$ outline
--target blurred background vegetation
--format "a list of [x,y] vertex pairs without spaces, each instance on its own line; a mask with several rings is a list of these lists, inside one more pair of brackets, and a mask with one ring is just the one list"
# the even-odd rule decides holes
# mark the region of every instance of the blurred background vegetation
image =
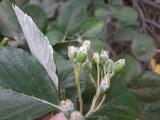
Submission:
[[[80,42],[77,38],[88,39],[93,43],[92,49],[100,51],[106,49],[110,50],[110,55],[113,59],[122,58],[126,58],[126,65],[124,70],[120,73],[116,75],[113,79],[123,80],[130,90],[137,98],[140,104],[141,110],[141,116],[143,120],[159,120],[160,116],[160,49],[159,51],[160,43],[160,9],[159,0],[9,0],[11,1],[4,0],[0,0],[0,34],[1,46],[19,47],[28,50],[28,48],[23,34],[12,8],[11,3],[18,5],[21,9],[31,16],[38,27],[49,39],[55,51],[55,59],[57,66],[57,71],[59,76],[61,89],[67,89],[72,90],[74,85],[74,80],[71,63],[67,60],[67,46],[73,44],[77,44]],[[86,92],[86,87],[85,80],[82,80],[82,87]],[[72,91],[66,93],[66,96],[70,97],[74,97]],[[85,102],[87,103],[87,98]]]

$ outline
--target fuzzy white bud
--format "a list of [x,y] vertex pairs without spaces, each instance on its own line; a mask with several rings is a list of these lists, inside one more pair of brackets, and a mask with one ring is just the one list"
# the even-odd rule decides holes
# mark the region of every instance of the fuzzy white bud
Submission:
[[84,120],[84,118],[80,112],[78,111],[73,111],[75,112],[71,113],[70,120]]
[[68,55],[69,59],[74,60],[75,60],[77,52],[77,49],[79,49],[74,46],[69,46],[68,49]]
[[121,59],[117,61],[114,63],[113,71],[116,72],[120,72],[123,68],[125,64],[125,59]]
[[94,52],[96,53],[93,53],[93,59],[96,64],[99,64],[100,62],[100,58],[98,52]]
[[125,59],[121,59],[117,61],[119,63],[123,65],[125,65]]
[[108,59],[108,51],[102,50],[102,53],[101,51],[100,57],[104,57],[104,58]]
[[67,99],[68,100],[62,100],[60,103],[60,107],[63,112],[66,113],[73,111],[74,111],[75,107],[74,109],[74,105],[71,100]]
[[105,92],[107,89],[108,91],[108,89],[110,86],[110,80],[112,76],[112,74],[108,74],[101,80],[100,85],[100,87],[103,92]]
[[108,52],[107,52],[104,50],[103,49],[100,55],[101,66],[102,65],[106,65],[107,60],[109,57],[108,56]]
[[85,40],[83,43],[82,47],[87,50],[90,48],[91,44],[92,43],[88,40]]

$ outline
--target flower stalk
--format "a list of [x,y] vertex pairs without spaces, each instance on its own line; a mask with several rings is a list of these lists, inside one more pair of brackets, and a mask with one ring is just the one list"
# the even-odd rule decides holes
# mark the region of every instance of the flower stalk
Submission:
[[79,100],[80,108],[80,112],[83,113],[83,102],[81,94],[80,81],[80,63],[76,63],[78,64],[75,64],[74,69],[75,73],[76,85],[77,89],[77,93]]

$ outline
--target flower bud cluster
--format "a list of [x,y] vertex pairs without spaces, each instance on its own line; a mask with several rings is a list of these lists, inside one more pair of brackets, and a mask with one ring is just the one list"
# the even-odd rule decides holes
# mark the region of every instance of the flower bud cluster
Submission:
[[95,64],[99,64],[106,68],[108,70],[105,72],[110,73],[115,73],[120,72],[123,68],[125,64],[125,59],[121,59],[115,62],[114,62],[110,59],[109,58],[108,51],[102,50],[101,55],[100,53],[100,56],[98,52],[93,53],[93,60]]
[[88,40],[84,41],[84,42],[81,47],[77,48],[79,47],[71,46],[69,46],[68,49],[68,56],[70,60],[79,62],[80,63],[84,63],[86,61],[87,57],[87,53],[90,47],[90,43],[91,44],[89,40]]

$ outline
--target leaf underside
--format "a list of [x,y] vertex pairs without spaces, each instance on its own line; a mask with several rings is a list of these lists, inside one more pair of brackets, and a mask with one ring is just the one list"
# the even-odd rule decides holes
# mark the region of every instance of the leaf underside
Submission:
[[37,27],[33,21],[31,17],[26,14],[15,5],[15,7],[13,4],[13,8],[16,14],[18,20],[20,24],[23,31],[32,54],[35,56],[44,67],[48,73],[51,78],[53,82],[57,89],[58,87],[58,79],[56,73],[56,68],[53,57],[53,50],[51,44],[49,42],[48,38],[45,36],[43,34]]

